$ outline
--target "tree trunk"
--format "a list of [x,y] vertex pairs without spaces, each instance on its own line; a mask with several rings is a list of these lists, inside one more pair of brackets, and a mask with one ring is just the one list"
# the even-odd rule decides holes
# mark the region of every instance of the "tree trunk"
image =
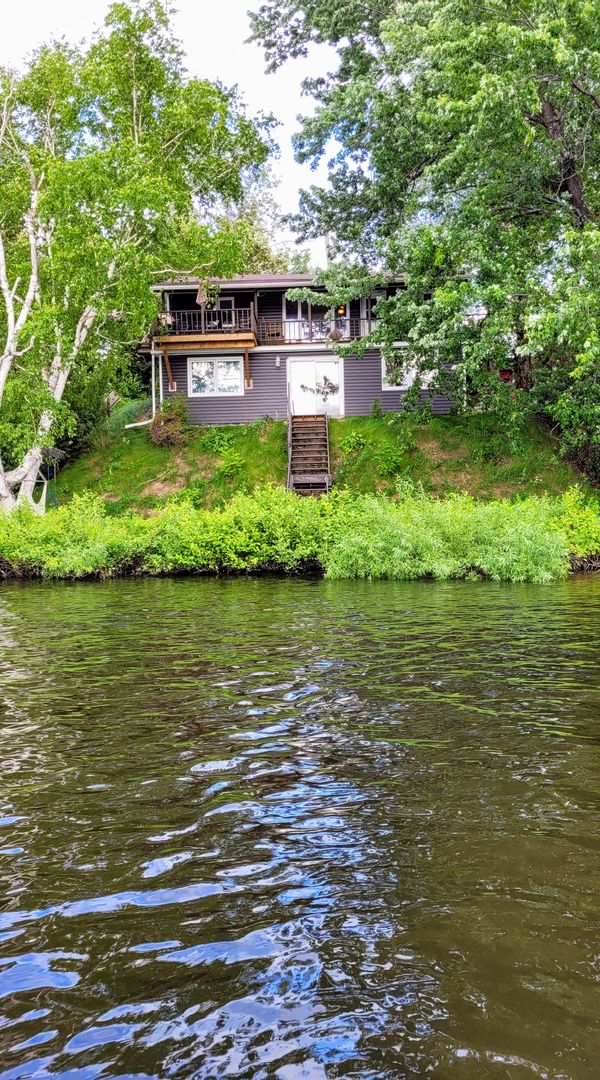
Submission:
[[[559,155],[558,162],[560,173],[560,189],[568,191],[580,227],[593,220],[594,216],[585,201],[582,181],[577,169],[577,164],[573,155],[566,151],[563,145]],[[551,101],[545,99],[542,104],[541,114],[538,118],[546,129],[551,140],[557,143],[564,143],[564,124]]]

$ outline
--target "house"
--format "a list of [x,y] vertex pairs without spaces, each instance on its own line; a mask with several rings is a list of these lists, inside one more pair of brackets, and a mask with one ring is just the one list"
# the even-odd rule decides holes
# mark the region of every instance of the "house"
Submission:
[[[265,417],[284,419],[317,415],[333,417],[369,415],[377,398],[383,411],[397,411],[410,384],[409,379],[396,386],[378,348],[370,348],[362,357],[337,355],[332,347],[333,342],[347,343],[369,334],[376,324],[378,299],[394,294],[402,283],[391,282],[369,295],[338,307],[332,319],[326,307],[287,298],[288,289],[313,288],[310,274],[260,274],[213,282],[218,290],[212,303],[198,279],[164,281],[154,287],[161,297],[161,312],[150,337],[153,371],[158,373],[158,390],[160,402],[175,393],[186,395],[191,423],[202,424],[243,423]],[[448,413],[452,401],[439,395],[431,400],[433,412]]]

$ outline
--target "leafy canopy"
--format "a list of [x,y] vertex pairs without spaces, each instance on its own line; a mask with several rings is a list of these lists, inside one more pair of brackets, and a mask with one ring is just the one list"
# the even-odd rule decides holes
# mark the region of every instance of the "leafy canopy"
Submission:
[[162,0],[133,0],[113,4],[89,48],[54,42],[38,50],[22,75],[0,70],[0,238],[2,242],[0,343],[0,504],[10,505],[15,485],[31,482],[39,464],[40,446],[73,431],[78,410],[107,387],[114,375],[127,370],[132,349],[154,317],[155,301],[149,288],[157,276],[179,271],[204,277],[237,273],[259,247],[265,260],[271,256],[253,218],[212,214],[214,207],[241,203],[250,181],[260,174],[271,148],[268,119],[249,119],[236,92],[188,75]]
[[[272,68],[323,40],[337,48],[338,68],[307,86],[317,100],[316,114],[303,120],[296,142],[299,159],[314,162],[329,155],[329,186],[304,192],[298,226],[304,237],[329,233],[341,258],[406,274],[406,290],[379,310],[383,337],[411,341],[408,358],[441,371],[447,361],[457,364],[456,374],[504,405],[509,426],[525,408],[540,408],[561,425],[564,446],[600,475],[600,354],[598,272],[600,193],[600,3],[596,0],[524,0],[482,5],[476,0],[372,0],[348,4],[339,0],[268,0],[253,17],[253,37],[262,42]],[[494,372],[513,364],[527,396],[514,392],[509,403]]]

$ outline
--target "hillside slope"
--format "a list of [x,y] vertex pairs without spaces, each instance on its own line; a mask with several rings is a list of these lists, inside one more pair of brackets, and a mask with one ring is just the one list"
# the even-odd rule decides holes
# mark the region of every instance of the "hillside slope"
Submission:
[[[330,422],[331,461],[335,484],[359,492],[384,492],[393,495],[402,479],[422,486],[434,496],[465,491],[481,499],[561,492],[578,481],[586,490],[588,486],[569,464],[559,458],[554,439],[534,421],[528,425],[519,454],[510,453],[491,416],[433,417],[426,423],[401,421],[395,416],[349,418]],[[104,495],[112,514],[132,509],[148,512],[175,497],[188,495],[197,506],[213,507],[239,491],[251,491],[266,484],[285,484],[287,471],[286,423],[266,419],[242,426],[192,428],[188,443],[180,448],[154,446],[146,428],[124,429],[131,416],[130,408],[124,406],[97,432],[87,453],[63,469],[49,492],[49,503],[64,504],[75,494],[87,490]]]

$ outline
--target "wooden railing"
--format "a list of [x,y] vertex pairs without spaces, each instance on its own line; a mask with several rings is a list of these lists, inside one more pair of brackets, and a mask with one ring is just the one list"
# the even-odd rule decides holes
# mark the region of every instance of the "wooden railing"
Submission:
[[275,317],[261,317],[256,319],[253,308],[219,309],[198,308],[193,310],[174,311],[160,314],[155,330],[155,336],[180,335],[199,335],[252,333],[260,344],[297,344],[315,342],[356,340],[369,334],[375,327],[377,321],[355,317],[338,316],[333,319],[313,316],[305,319],[286,319]]
[[252,333],[256,334],[256,322],[252,308],[220,309],[197,308],[193,310],[174,311],[160,314],[158,321],[157,335],[200,334],[232,334],[242,332]]
[[257,321],[258,339],[261,344],[283,344],[290,343],[297,344],[310,342],[355,340],[368,334],[374,328],[375,320],[362,319],[358,317],[348,317],[342,316],[334,319],[316,318],[309,318],[301,320],[294,320],[271,317],[259,317]]

